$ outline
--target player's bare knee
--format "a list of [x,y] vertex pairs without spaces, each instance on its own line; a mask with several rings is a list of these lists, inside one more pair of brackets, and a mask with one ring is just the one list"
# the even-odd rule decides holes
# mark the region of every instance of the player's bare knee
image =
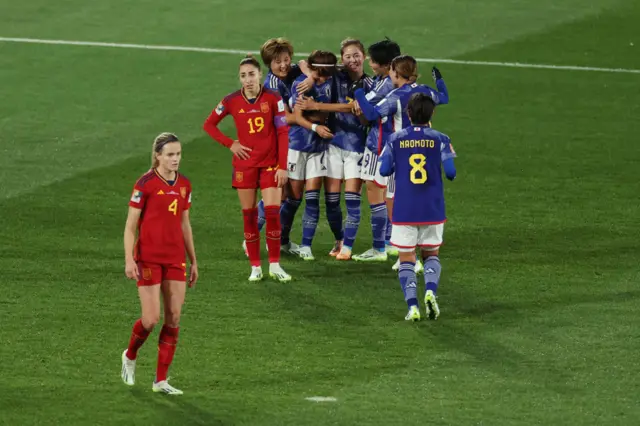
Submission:
[[399,258],[400,262],[410,262],[415,263],[416,261],[416,257],[415,250],[410,250],[412,251],[399,251]]
[[165,312],[164,324],[174,328],[179,326],[180,319],[181,315],[181,307],[172,307],[168,309]]
[[425,249],[424,247],[421,251],[422,258],[425,259],[426,259],[431,256],[439,256],[439,248],[431,249]]
[[147,330],[151,330],[159,323],[160,317],[160,313],[159,311],[156,313],[143,313],[141,320],[142,322],[143,327]]

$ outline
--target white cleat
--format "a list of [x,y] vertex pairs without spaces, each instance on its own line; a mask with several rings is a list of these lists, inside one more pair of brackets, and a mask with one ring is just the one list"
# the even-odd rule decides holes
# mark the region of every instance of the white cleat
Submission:
[[131,360],[126,356],[127,350],[126,348],[122,354],[122,365],[121,376],[124,383],[132,387],[135,383],[135,374],[136,360]]
[[383,262],[387,261],[388,257],[386,251],[379,251],[373,248],[359,255],[354,255],[352,260],[367,262]]
[[155,382],[153,383],[152,388],[153,392],[162,393],[170,395],[182,395],[183,393],[184,392],[170,385],[167,380],[164,380],[156,383]]
[[281,253],[291,254],[294,255],[298,255],[299,247],[300,246],[295,243],[291,242],[287,243],[289,244],[281,245]]
[[274,279],[280,282],[287,282],[291,281],[292,277],[287,273],[282,268],[279,263],[271,263],[269,266],[269,276]]
[[399,257],[392,267],[393,272],[394,271],[398,271],[400,266],[400,260]]
[[425,308],[427,316],[430,320],[437,320],[440,314],[440,310],[438,305],[436,296],[432,290],[428,290],[425,295],[424,301],[425,303]]
[[306,261],[310,261],[315,259],[309,246],[299,246],[298,255],[300,258]]
[[397,247],[390,244],[388,244],[385,246],[385,250],[388,256],[397,256],[399,255],[399,251]]
[[248,279],[249,281],[254,282],[259,281],[263,279],[263,275],[262,271],[261,266],[252,266],[252,269],[250,277]]
[[418,307],[416,306],[411,306],[405,318],[406,321],[412,321],[416,322],[421,320],[421,315]]
[[[415,273],[418,274],[422,273],[424,269],[422,262],[418,259],[415,264],[414,269]],[[394,271],[398,271],[400,266],[400,261],[399,258],[394,264],[391,269]]]

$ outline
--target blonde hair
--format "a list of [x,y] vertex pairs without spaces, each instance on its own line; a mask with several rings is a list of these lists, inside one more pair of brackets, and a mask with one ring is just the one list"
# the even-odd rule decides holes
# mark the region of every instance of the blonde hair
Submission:
[[289,40],[283,37],[279,37],[277,38],[272,38],[266,41],[262,46],[260,50],[260,54],[262,59],[265,66],[269,67],[274,58],[278,56],[283,53],[288,53],[291,58],[293,58],[294,50],[292,45]]
[[419,78],[418,71],[417,61],[412,57],[408,55],[401,55],[394,58],[391,63],[391,68],[401,77],[413,83]]
[[173,142],[179,142],[178,138],[175,134],[168,132],[163,132],[156,137],[153,143],[152,148],[151,160],[152,168],[157,168],[159,165],[159,161],[157,157],[157,154],[162,152],[162,150],[166,144]]

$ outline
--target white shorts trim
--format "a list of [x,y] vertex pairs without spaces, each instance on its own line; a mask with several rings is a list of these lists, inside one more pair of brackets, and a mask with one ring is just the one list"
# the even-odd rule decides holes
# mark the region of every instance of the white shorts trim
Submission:
[[386,198],[393,199],[394,197],[396,184],[395,177],[395,173],[387,177],[387,183]]
[[377,153],[365,148],[365,150],[362,162],[361,175],[361,179],[365,181],[373,181],[379,186],[383,188],[387,186],[387,178],[380,175],[380,165],[379,158]]
[[443,239],[444,223],[432,225],[392,225],[391,244],[397,247],[402,252],[410,252],[415,250],[416,246],[426,249],[437,249],[442,245]]
[[305,152],[289,149],[288,152],[288,175],[290,179],[302,181],[319,177],[325,177],[327,172],[326,159],[327,156],[325,151],[321,152]]
[[334,145],[330,145],[327,154],[327,177],[337,179],[343,179],[347,180],[352,179],[360,179],[361,175],[361,168],[363,157],[363,153],[348,151],[340,148]]

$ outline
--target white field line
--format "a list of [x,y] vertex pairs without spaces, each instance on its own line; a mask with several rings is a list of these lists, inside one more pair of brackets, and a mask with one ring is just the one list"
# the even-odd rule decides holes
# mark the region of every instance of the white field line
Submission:
[[[66,45],[121,48],[151,50],[170,51],[181,51],[211,53],[240,55],[250,53],[256,54],[259,52],[236,49],[211,48],[184,46],[154,45],[142,44],[100,42],[44,39],[6,37],[0,37],[0,42],[28,43],[39,44]],[[419,62],[424,62],[438,64],[442,63],[479,66],[509,67],[516,68],[541,69],[573,71],[584,71],[614,73],[640,74],[640,69],[609,68],[582,66],[540,64],[513,62],[481,61],[473,61],[438,58],[415,58]],[[294,56],[305,57],[310,53],[298,53]]]
[[315,396],[311,397],[307,397],[304,399],[310,401],[315,402],[337,402],[337,398],[333,397]]

